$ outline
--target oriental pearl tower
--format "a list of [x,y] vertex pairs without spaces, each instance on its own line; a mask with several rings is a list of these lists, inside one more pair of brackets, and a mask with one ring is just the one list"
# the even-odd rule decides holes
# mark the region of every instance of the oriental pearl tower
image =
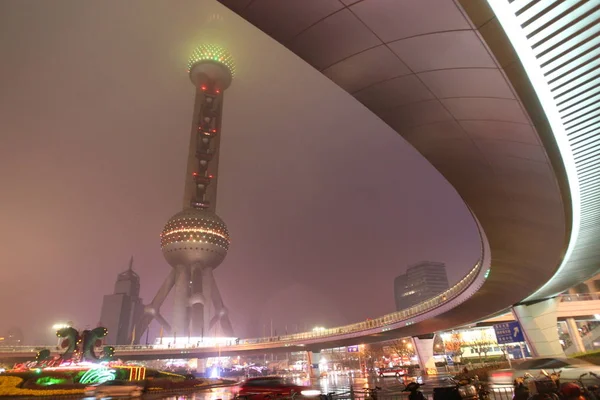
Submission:
[[[226,50],[214,45],[201,45],[195,49],[188,63],[189,76],[195,87],[195,101],[192,128],[190,139],[182,210],[171,217],[165,225],[161,234],[161,246],[164,257],[173,269],[150,304],[145,307],[145,313],[136,324],[136,342],[141,336],[154,318],[176,337],[200,337],[221,335],[232,337],[233,331],[212,271],[221,264],[227,254],[230,238],[226,225],[216,212],[219,153],[224,92],[231,84],[234,73],[234,64],[231,56]],[[173,288],[174,305],[171,326],[160,313],[160,307]],[[217,323],[222,328],[218,332]]]

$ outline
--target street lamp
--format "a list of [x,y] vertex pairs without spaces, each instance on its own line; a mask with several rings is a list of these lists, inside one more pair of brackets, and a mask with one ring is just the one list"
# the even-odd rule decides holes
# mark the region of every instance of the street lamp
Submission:
[[[68,323],[58,322],[60,323],[55,323],[52,327],[52,329],[56,332],[54,333],[58,333],[58,330],[70,327],[70,324]],[[60,347],[61,341],[61,337],[57,337],[57,347],[61,348]]]

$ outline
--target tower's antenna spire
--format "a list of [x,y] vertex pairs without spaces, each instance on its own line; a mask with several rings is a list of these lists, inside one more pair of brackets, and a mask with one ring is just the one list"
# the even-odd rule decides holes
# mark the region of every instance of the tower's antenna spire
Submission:
[[131,271],[133,270],[133,255],[132,255],[129,262],[128,270]]

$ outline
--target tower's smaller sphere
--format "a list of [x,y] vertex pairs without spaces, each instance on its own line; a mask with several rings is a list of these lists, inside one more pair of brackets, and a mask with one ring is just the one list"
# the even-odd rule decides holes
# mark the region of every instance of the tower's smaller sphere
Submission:
[[215,268],[225,259],[230,242],[230,237],[226,226],[222,219],[212,212],[191,208],[175,214],[166,224],[161,235],[161,246],[163,254],[168,263],[174,267],[178,265],[193,266],[204,268]]
[[232,80],[235,73],[235,66],[231,54],[226,50],[218,45],[199,45],[193,52],[188,62],[188,71],[191,79],[195,86],[199,86],[202,82],[203,77],[213,80],[218,83],[219,89],[224,90],[228,88]]

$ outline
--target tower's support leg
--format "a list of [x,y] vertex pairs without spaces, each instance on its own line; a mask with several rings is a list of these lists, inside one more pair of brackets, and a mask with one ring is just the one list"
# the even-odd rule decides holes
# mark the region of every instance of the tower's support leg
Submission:
[[204,311],[206,300],[206,298],[203,293],[203,282],[201,269],[198,265],[192,268],[192,278],[191,297],[192,303],[190,306],[191,336],[198,337],[204,337],[206,333],[204,329]]
[[165,300],[175,283],[176,271],[172,268],[169,274],[159,289],[159,290],[139,320],[135,322],[136,332],[135,343],[139,343],[141,337],[145,333],[153,319],[156,318],[159,323],[169,333],[171,329],[169,325],[160,314],[160,309]]
[[422,374],[431,375],[437,374],[437,369],[435,364],[434,353],[434,333],[429,335],[424,335],[412,338],[413,344],[419,363],[420,369]]
[[574,345],[577,352],[584,352],[586,351],[584,343],[582,338],[579,332],[576,321],[572,318],[567,318],[566,323],[568,331],[570,338]]
[[225,307],[218,287],[214,278],[214,275],[211,269],[210,274],[212,285],[212,301],[215,309],[218,314],[219,312],[219,319],[224,337],[233,337],[234,335],[233,329],[228,315]]
[[559,298],[545,300],[529,305],[520,305],[513,307],[513,312],[515,317],[522,327],[525,338],[534,357],[565,357],[564,352],[560,344],[557,329],[557,313]]
[[201,273],[202,275],[202,292],[205,299],[205,303],[203,309],[204,336],[217,336],[217,332],[210,332],[211,311],[212,289],[212,285],[213,281],[212,276],[212,268],[204,268]]
[[173,333],[176,338],[186,337],[189,333],[189,320],[188,316],[189,312],[188,308],[189,304],[190,278],[190,268],[180,265],[175,267],[176,271],[176,275],[174,291],[173,327]]

